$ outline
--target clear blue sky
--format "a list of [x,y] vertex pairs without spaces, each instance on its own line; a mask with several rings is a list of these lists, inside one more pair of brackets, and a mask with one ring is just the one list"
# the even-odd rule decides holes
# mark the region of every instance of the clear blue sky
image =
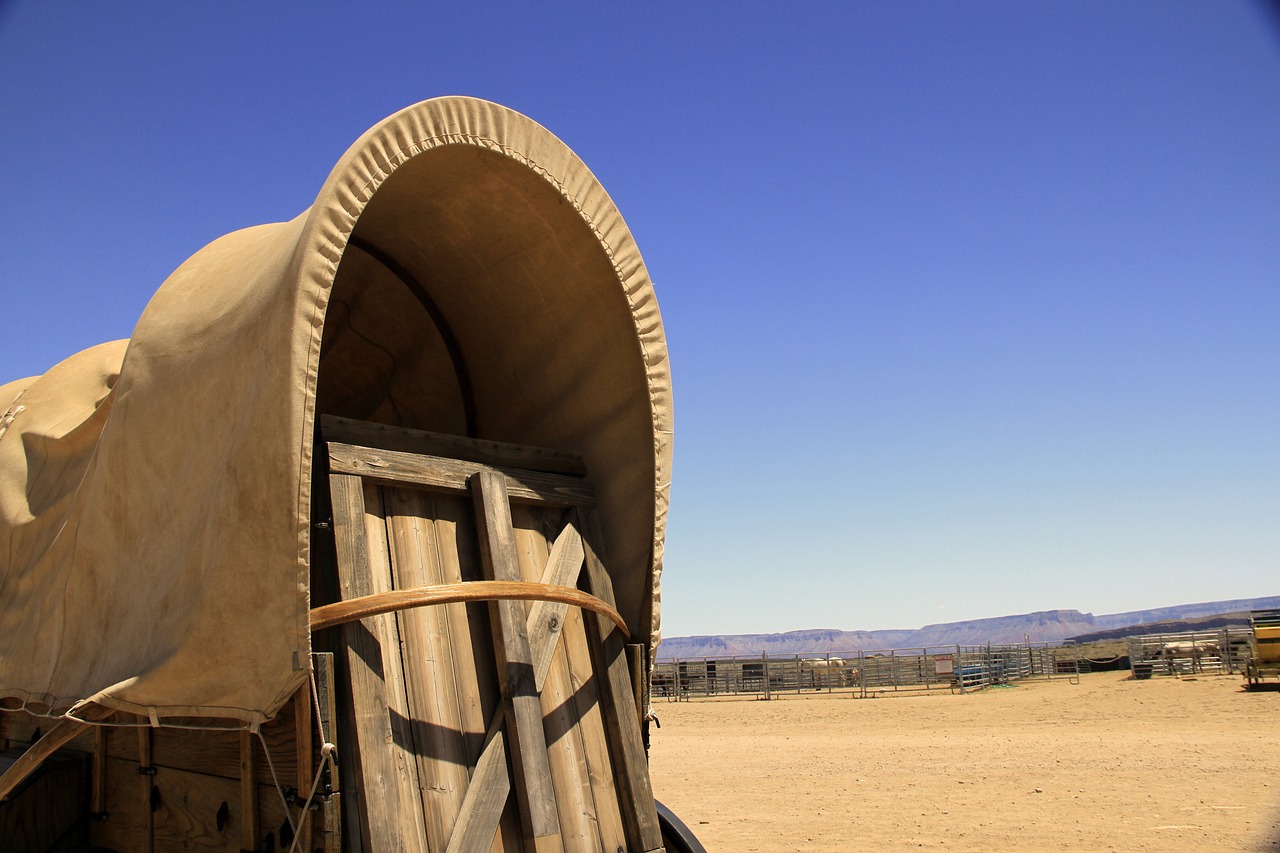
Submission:
[[173,268],[208,241],[237,228],[290,218],[308,205],[344,149],[377,120],[425,97],[467,93],[525,112],[570,144],[601,179],[632,227],[658,289],[671,354],[676,406],[676,454],[664,595],[665,634],[902,627],[1060,607],[1100,613],[1280,591],[1280,15],[1248,2],[750,3],[77,2],[70,0],[0,2],[0,382],[34,374],[92,343],[128,336],[147,299]]

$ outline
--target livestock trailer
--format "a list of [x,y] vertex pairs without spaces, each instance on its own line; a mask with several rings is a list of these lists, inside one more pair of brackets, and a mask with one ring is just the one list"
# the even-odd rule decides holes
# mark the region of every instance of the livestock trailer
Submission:
[[659,634],[659,588],[670,477],[672,417],[666,342],[654,290],[629,229],[596,178],[564,144],[532,120],[492,103],[456,96],[418,103],[371,128],[339,160],[310,208],[291,221],[238,230],[200,249],[158,288],[129,339],[89,348],[37,376],[0,386],[0,733],[7,751],[0,780],[0,848],[48,850],[645,851],[701,849],[680,823],[654,800],[646,764],[647,673]]

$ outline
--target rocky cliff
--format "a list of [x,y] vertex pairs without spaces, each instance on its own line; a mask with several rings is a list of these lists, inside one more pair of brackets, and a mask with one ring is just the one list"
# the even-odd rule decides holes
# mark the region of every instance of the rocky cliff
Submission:
[[1141,626],[1156,623],[1168,624],[1257,609],[1280,607],[1280,595],[1263,598],[1199,603],[1097,616],[1075,610],[1052,610],[1001,617],[929,625],[916,629],[857,631],[833,629],[811,629],[781,633],[675,637],[664,639],[658,651],[659,660],[694,657],[817,654],[916,648],[944,648],[948,646],[994,643],[1057,642],[1083,635],[1120,631],[1119,636],[1142,633]]

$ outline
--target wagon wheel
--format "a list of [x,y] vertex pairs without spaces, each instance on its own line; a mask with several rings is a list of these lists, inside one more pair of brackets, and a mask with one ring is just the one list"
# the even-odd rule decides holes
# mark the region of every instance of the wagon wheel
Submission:
[[655,800],[661,832],[662,841],[667,853],[708,853],[692,832],[675,813],[662,803]]

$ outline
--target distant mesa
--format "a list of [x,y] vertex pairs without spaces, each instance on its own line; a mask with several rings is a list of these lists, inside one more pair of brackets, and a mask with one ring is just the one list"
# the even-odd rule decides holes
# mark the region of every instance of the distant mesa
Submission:
[[835,629],[812,629],[773,634],[712,635],[664,638],[657,652],[658,660],[686,659],[716,656],[801,655],[918,648],[944,648],[948,646],[1032,642],[1060,643],[1068,640],[1083,642],[1116,639],[1139,634],[1207,630],[1234,625],[1247,625],[1249,610],[1280,608],[1280,596],[1181,605],[1099,616],[1074,610],[1050,610],[1010,616],[927,625],[918,629],[862,631],[846,631]]

